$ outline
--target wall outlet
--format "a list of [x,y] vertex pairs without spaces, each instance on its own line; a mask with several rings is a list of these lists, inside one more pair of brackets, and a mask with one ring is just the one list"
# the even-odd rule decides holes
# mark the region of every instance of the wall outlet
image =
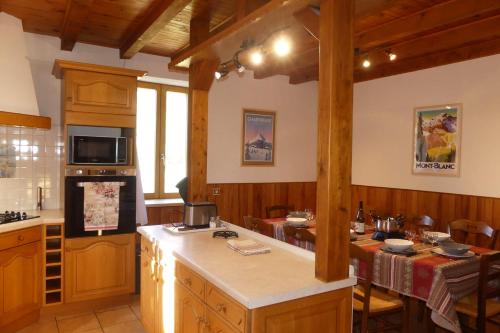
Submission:
[[221,189],[219,187],[215,187],[213,188],[212,189],[212,195],[216,196],[221,195]]

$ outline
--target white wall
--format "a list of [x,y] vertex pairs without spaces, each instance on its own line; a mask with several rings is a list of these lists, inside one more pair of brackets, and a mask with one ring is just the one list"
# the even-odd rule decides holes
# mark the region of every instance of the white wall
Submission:
[[[500,55],[496,55],[469,61],[361,83],[355,85],[352,184],[432,191],[495,197],[500,197]],[[413,108],[419,106],[437,105],[457,102],[463,104],[461,177],[448,177],[412,175]]]
[[[208,183],[288,182],[316,181],[317,99],[317,83],[313,82],[299,85],[289,85],[288,77],[278,76],[260,80],[254,80],[252,73],[246,73],[241,78],[234,72],[227,79],[214,82],[209,95],[208,156]],[[276,142],[275,159],[275,167],[251,166],[241,167],[242,131],[242,108],[276,111],[276,119],[275,138]]]
[[119,59],[119,50],[110,48],[96,46],[87,44],[77,43],[72,52],[60,50],[60,38],[29,33],[25,33],[25,37],[28,57],[31,66],[40,113],[42,115],[51,117],[53,124],[60,125],[60,107],[61,81],[55,78],[52,74],[52,70],[55,59],[62,59],[95,64],[144,70],[149,72],[148,76],[187,81],[188,77],[184,74],[169,72],[167,66],[170,60],[169,58],[139,53],[130,60]]
[[[287,77],[280,76],[262,80],[254,80],[252,73],[246,73],[242,78],[233,73],[227,80],[214,82],[209,96],[208,178],[208,182],[259,182],[316,181],[316,135],[317,83],[311,83],[289,86]],[[138,53],[130,60],[119,59],[119,50],[78,43],[72,52],[61,51],[59,38],[29,33],[25,33],[27,52],[35,83],[35,88],[41,115],[50,116],[54,125],[60,124],[60,82],[51,73],[55,58],[105,65],[147,70],[150,76],[185,81],[189,78],[183,74],[168,72],[169,58]],[[277,111],[275,167],[241,167],[241,127],[242,108],[252,108]]]

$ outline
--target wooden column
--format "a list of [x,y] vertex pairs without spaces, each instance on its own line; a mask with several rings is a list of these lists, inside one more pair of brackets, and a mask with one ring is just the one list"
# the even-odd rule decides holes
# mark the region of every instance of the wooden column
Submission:
[[349,255],[348,251],[349,237],[351,169],[352,149],[353,68],[354,54],[353,47],[353,28],[354,0],[322,0],[320,18],[320,56],[318,134],[318,169],[317,192],[317,229],[316,252],[316,277],[324,281],[333,281],[348,278]]
[[208,114],[208,93],[214,77],[214,73],[218,65],[218,61],[212,60],[202,60],[190,65],[189,74],[189,99],[188,132],[188,201],[207,201],[207,156]]

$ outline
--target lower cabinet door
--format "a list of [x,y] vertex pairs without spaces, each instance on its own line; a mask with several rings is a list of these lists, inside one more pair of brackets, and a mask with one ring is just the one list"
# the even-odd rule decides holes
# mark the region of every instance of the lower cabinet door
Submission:
[[125,294],[133,293],[135,288],[135,234],[123,234],[107,236],[65,239],[65,302],[82,301]]
[[39,241],[6,250],[0,251],[0,328],[36,311],[41,307],[42,287],[42,276],[41,243]]
[[205,327],[205,305],[195,296],[177,281],[175,283],[175,333],[199,333],[206,332]]
[[219,317],[218,316],[213,310],[209,309],[207,309],[207,317],[205,329],[204,333],[238,333],[239,331],[233,328]]
[[140,298],[141,316],[141,320],[145,330],[148,333],[156,333],[155,330],[157,298],[156,290],[155,271],[155,263],[152,257],[142,251],[141,254],[141,293]]

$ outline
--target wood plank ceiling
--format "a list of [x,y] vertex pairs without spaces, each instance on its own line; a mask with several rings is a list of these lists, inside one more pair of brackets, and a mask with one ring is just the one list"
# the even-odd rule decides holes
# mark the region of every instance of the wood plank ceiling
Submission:
[[[283,60],[271,57],[258,67],[245,63],[247,68],[253,69],[255,78],[264,78],[276,75],[288,75],[291,83],[300,83],[318,79],[318,48],[319,0],[90,0],[0,0],[0,10],[20,18],[25,31],[61,37],[61,49],[72,50],[76,42],[92,44],[120,49],[120,55],[124,58],[132,58],[138,51],[172,58],[171,69],[185,69],[193,59],[216,56],[222,61],[229,60],[246,38],[260,42],[279,30],[291,37],[293,44],[292,54]],[[355,61],[355,81],[362,81],[500,53],[500,0],[356,0],[356,11],[354,45],[357,50]],[[210,34],[203,40],[190,42],[191,24],[201,17],[208,18]],[[397,59],[391,62],[386,54],[389,50],[397,55]],[[360,63],[368,58],[372,65],[368,68],[363,68]],[[242,63],[247,59],[242,53]]]

